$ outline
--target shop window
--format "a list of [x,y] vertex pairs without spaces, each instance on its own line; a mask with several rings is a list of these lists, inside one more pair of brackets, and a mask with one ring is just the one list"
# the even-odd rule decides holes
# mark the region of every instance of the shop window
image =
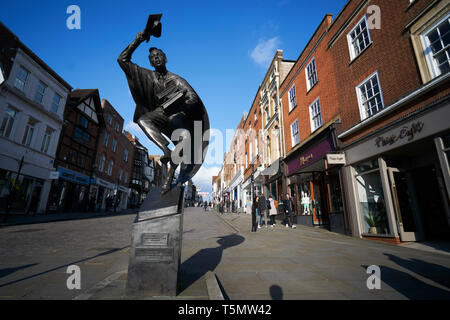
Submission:
[[363,172],[359,171],[357,166],[355,169],[358,174],[355,176],[356,182],[357,194],[359,203],[361,223],[362,225],[362,232],[366,234],[390,234],[390,233],[385,204],[385,197],[383,191],[379,169],[368,170],[373,164],[369,163],[361,167],[366,170]]

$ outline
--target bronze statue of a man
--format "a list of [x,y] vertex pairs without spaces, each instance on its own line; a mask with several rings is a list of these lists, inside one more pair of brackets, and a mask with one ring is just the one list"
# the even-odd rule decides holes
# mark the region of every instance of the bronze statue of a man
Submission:
[[[131,93],[136,103],[136,108],[133,121],[138,124],[148,137],[152,141],[165,153],[161,159],[164,164],[171,163],[167,178],[162,187],[163,194],[169,191],[178,164],[172,160],[172,152],[168,147],[170,143],[163,134],[171,139],[174,131],[178,129],[185,129],[186,134],[182,135],[182,139],[192,139],[190,144],[192,148],[199,145],[194,143],[194,121],[202,121],[202,134],[209,129],[209,120],[204,105],[192,87],[182,77],[170,72],[166,68],[167,58],[164,52],[160,49],[153,47],[149,49],[149,59],[154,71],[143,68],[131,62],[132,54],[141,43],[150,37],[143,32],[139,32],[133,42],[125,48],[118,59],[118,63],[126,75]],[[202,163],[195,163],[194,156],[197,150],[192,150],[189,163],[181,163],[181,170],[175,185],[180,185],[189,180],[199,169]],[[201,141],[200,146],[202,154],[201,162],[203,162],[203,156],[209,142]]]

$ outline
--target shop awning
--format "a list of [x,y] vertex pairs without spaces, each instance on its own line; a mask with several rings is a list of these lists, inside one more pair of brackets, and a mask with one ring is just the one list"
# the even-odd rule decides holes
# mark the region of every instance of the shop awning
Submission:
[[275,175],[279,172],[280,168],[280,159],[278,159],[274,161],[269,167],[262,171],[262,175],[267,176],[271,176]]

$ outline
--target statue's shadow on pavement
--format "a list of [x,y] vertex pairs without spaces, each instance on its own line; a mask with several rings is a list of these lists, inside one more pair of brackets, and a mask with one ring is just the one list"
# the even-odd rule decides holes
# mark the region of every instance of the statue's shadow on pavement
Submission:
[[214,271],[221,261],[222,257],[223,251],[228,248],[239,245],[244,242],[245,238],[236,234],[225,236],[218,238],[217,242],[220,246],[213,248],[208,248],[200,250],[180,265],[178,276],[178,294],[185,290],[202,277],[209,271]]

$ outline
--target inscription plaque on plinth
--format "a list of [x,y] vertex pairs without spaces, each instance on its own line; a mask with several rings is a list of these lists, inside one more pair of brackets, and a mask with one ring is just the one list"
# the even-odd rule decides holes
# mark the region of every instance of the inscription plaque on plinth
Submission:
[[181,250],[184,198],[184,188],[175,188],[165,195],[161,195],[159,188],[153,188],[142,205],[133,224],[131,248],[127,279],[126,294],[130,297],[140,297],[163,296],[172,297],[177,295],[177,288],[178,270],[181,258]]

